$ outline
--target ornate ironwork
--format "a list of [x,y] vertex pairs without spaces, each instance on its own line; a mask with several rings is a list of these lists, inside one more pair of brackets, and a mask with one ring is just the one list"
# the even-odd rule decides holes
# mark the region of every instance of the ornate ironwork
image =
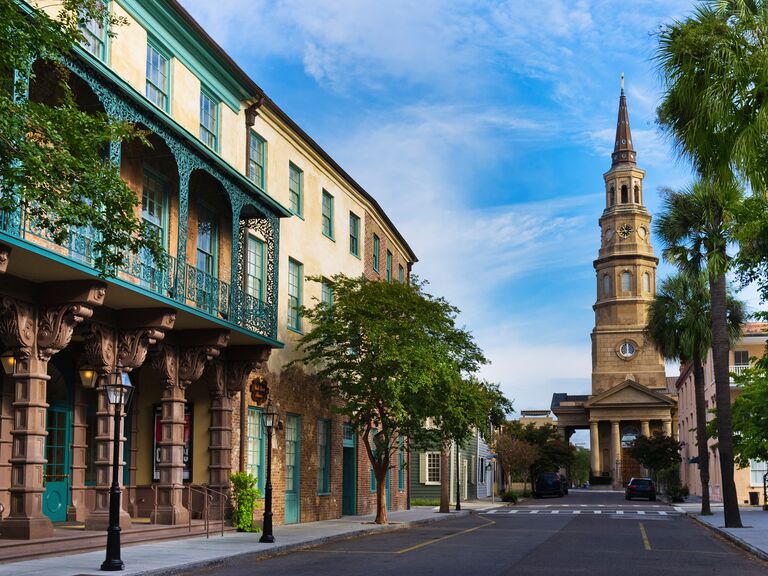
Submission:
[[237,291],[240,300],[238,308],[239,313],[238,322],[258,332],[266,331],[276,334],[277,326],[278,282],[279,243],[279,219],[275,216],[264,218],[252,218],[243,221],[238,239],[240,257],[237,264],[239,272],[237,286],[246,287],[246,267],[243,261],[247,251],[247,239],[249,230],[253,230],[265,244],[267,254],[265,259],[266,263],[264,299],[261,300],[248,294],[242,290]]

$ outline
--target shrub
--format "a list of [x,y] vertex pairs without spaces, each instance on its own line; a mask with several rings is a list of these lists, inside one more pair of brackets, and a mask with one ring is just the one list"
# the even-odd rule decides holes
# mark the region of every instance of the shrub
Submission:
[[411,506],[439,506],[439,499],[419,498],[411,498]]
[[502,501],[507,502],[516,503],[518,500],[518,494],[511,490],[502,494]]
[[259,527],[254,525],[253,519],[254,511],[257,507],[257,499],[261,496],[260,492],[256,486],[256,479],[251,474],[244,472],[239,472],[231,475],[230,480],[232,484],[232,495],[234,503],[233,517],[232,521],[234,526],[238,531],[247,532],[256,532],[261,531]]

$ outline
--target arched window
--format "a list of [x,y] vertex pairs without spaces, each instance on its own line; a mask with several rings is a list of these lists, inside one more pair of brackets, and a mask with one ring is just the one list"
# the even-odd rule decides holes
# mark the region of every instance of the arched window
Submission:
[[603,278],[603,292],[604,296],[610,296],[611,294],[611,279],[609,275],[605,274]]
[[621,273],[621,288],[623,292],[627,292],[631,291],[631,274],[628,270]]
[[615,204],[615,187],[611,186],[609,193],[609,206],[614,206]]
[[651,292],[651,281],[650,274],[646,271],[643,275],[643,290],[648,293]]
[[635,185],[634,188],[634,202],[639,204],[640,202],[640,192],[639,185]]
[[628,190],[627,185],[622,185],[621,190],[621,203],[625,204],[629,202],[628,195]]

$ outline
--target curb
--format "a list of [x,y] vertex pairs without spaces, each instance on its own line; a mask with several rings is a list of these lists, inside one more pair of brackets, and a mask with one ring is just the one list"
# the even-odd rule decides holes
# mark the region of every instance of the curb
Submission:
[[722,529],[712,525],[700,519],[696,516],[687,512],[684,514],[690,518],[698,524],[708,529],[712,532],[722,537],[739,548],[765,562],[768,562],[768,552],[765,551],[750,544],[738,537]]
[[386,527],[368,528],[350,531],[305,541],[288,544],[280,544],[265,550],[243,552],[207,560],[197,561],[171,567],[154,569],[136,573],[132,576],[176,576],[181,574],[192,573],[205,569],[225,567],[231,564],[240,563],[246,560],[256,561],[283,555],[297,550],[315,547],[323,544],[345,540],[356,537],[397,531],[435,523],[452,519],[467,517],[474,513],[470,510],[452,511],[448,514],[437,514],[433,517],[388,525]]

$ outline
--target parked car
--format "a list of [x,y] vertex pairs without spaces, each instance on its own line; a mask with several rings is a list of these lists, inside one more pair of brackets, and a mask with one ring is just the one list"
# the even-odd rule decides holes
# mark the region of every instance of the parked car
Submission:
[[564,494],[565,495],[569,494],[568,493],[569,487],[569,483],[568,479],[564,474],[560,474],[561,482]]
[[650,501],[656,501],[656,487],[654,482],[649,478],[631,478],[625,490],[625,499],[630,500],[633,498],[646,498]]
[[562,497],[565,492],[562,480],[560,474],[554,472],[550,473],[542,473],[537,476],[534,486],[534,495],[537,499],[548,495]]

